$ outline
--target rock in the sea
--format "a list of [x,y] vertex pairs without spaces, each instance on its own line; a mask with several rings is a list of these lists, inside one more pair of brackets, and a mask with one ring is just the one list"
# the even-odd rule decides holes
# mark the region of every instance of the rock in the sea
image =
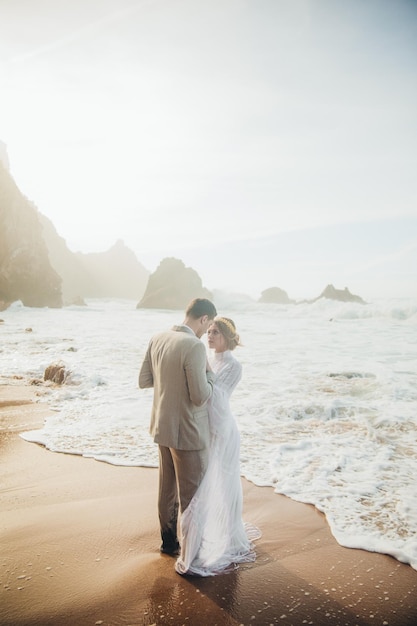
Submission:
[[212,299],[212,293],[203,287],[201,278],[195,270],[186,266],[181,260],[173,258],[165,258],[154,272],[149,278],[145,293],[141,301],[137,304],[137,308],[180,309],[184,310],[191,300],[195,298],[205,298]]
[[87,306],[87,305],[84,299],[80,296],[75,296],[72,300],[66,303],[67,306],[83,306],[83,307]]
[[323,291],[319,297],[314,300],[317,300],[323,298],[331,299],[346,302],[357,302],[363,304],[367,304],[360,296],[352,294],[346,286],[344,290],[337,289],[330,283]]
[[287,293],[283,289],[276,287],[271,287],[261,292],[261,298],[257,301],[260,303],[267,303],[288,304],[293,302],[289,298]]
[[57,364],[52,364],[46,367],[44,374],[44,379],[45,381],[49,380],[57,384],[63,384],[66,380],[68,375],[68,371],[66,369],[65,365],[61,363],[55,363]]

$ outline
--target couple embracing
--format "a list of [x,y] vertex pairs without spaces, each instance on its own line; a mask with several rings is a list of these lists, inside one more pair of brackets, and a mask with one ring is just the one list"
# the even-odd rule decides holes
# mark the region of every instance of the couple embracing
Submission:
[[[240,435],[229,404],[230,397],[241,377],[241,365],[231,353],[240,341],[232,319],[217,316],[215,305],[207,299],[197,298],[186,308],[184,323],[156,335],[151,339],[139,373],[139,387],[154,389],[150,432],[159,447],[159,483],[158,506],[162,541],[161,552],[177,556],[175,568],[179,574],[210,576],[234,569],[239,563],[255,561],[255,554],[252,541],[260,536],[259,530],[242,522],[242,491],[240,475]],[[208,361],[205,347],[200,339],[207,331],[209,348],[214,349],[214,356]]]

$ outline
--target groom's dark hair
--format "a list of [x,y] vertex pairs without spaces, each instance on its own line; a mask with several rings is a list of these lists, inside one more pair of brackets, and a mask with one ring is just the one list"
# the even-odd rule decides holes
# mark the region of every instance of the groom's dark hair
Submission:
[[196,298],[190,302],[185,312],[186,316],[192,317],[194,319],[198,319],[203,316],[207,315],[209,319],[213,319],[218,314],[214,305],[210,300],[202,298]]

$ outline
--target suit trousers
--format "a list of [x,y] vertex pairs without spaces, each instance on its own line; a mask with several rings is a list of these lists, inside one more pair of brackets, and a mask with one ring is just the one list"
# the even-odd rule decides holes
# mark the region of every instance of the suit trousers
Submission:
[[159,445],[159,487],[158,506],[162,545],[161,550],[168,552],[173,552],[178,549],[179,545],[177,533],[178,509],[183,512],[187,507],[202,481],[208,465],[208,447],[201,450],[180,450]]

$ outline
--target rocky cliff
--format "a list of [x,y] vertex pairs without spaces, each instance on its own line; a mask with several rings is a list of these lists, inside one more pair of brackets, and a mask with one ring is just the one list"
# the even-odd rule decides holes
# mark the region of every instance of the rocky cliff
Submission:
[[61,278],[50,264],[47,248],[43,238],[38,212],[35,206],[22,194],[5,166],[4,153],[0,163],[0,307],[5,308],[13,301],[21,300],[25,306],[42,307],[62,307]]
[[3,165],[7,172],[8,170],[9,172],[9,160],[8,155],[7,148],[6,144],[2,141],[0,139],[0,161]]
[[195,270],[186,266],[182,261],[174,258],[165,258],[154,272],[150,276],[144,296],[138,304],[137,308],[180,309],[184,310],[190,301],[194,298],[199,297],[211,299],[212,295],[210,291],[203,287],[201,278]]
[[8,171],[7,151],[4,144],[0,141],[0,308],[6,308],[12,301],[21,300],[25,306],[44,307],[60,307],[64,304],[82,303],[85,298],[104,297],[124,298],[136,300],[143,296],[150,273],[139,262],[133,252],[120,241],[107,251],[100,253],[83,254],[70,251],[64,239],[60,237],[51,221],[39,212],[35,206],[22,194]]
[[73,303],[82,302],[88,290],[88,286],[91,280],[82,264],[73,252],[68,249],[66,242],[63,238],[59,236],[52,222],[46,216],[39,214],[43,237],[47,247],[51,264],[60,276],[62,280],[62,296],[64,305]]
[[86,294],[90,297],[106,297],[136,299],[141,298],[146,288],[150,273],[137,259],[134,253],[124,244],[122,240],[118,240],[109,250],[101,253],[77,253],[77,258],[85,269],[90,281]]
[[54,226],[48,218],[41,216],[43,234],[49,252],[51,263],[54,268],[62,278],[62,289],[64,304],[76,303],[87,298],[101,298],[105,297],[133,299],[141,298],[145,290],[149,275],[149,271],[138,261],[134,253],[120,240],[108,250],[100,253],[75,253],[69,250],[64,239],[58,235]]

